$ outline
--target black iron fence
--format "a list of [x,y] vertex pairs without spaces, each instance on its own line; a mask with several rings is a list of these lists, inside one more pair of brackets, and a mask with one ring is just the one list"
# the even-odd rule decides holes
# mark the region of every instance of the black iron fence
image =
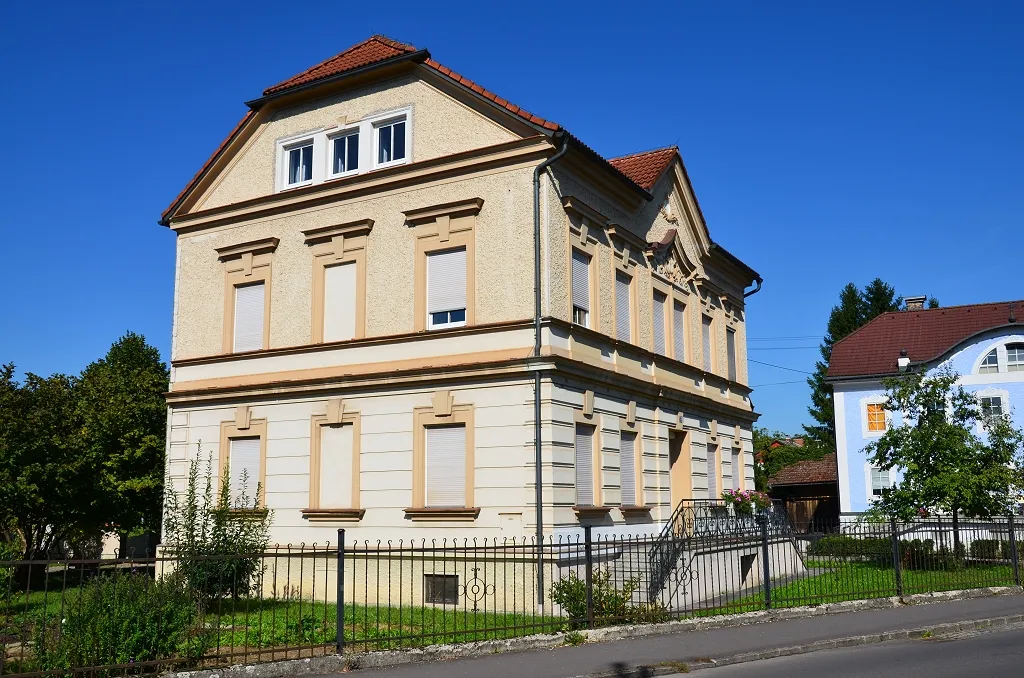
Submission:
[[288,546],[253,554],[216,554],[179,558],[167,549],[157,557],[80,560],[0,562],[0,675],[134,674],[493,639],[625,623],[638,623],[944,590],[1019,585],[1018,529],[1012,517],[985,521],[930,518],[912,522],[849,520],[830,534],[793,532],[782,511],[748,516],[717,502],[689,502],[656,534],[612,535],[589,527],[539,543],[533,540],[344,541],[344,530],[335,544]]

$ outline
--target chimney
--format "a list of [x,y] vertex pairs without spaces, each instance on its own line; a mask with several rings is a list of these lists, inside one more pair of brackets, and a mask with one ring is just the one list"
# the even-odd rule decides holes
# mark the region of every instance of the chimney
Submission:
[[910,311],[915,311],[924,310],[924,306],[927,298],[926,294],[919,296],[914,296],[905,298],[905,310]]

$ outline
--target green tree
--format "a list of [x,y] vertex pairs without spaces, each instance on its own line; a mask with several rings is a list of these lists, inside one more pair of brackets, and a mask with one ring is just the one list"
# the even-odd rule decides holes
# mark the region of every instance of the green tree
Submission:
[[167,409],[164,398],[169,382],[169,373],[156,348],[147,344],[143,336],[129,332],[112,345],[105,357],[90,364],[82,373],[77,385],[77,410],[81,424],[80,441],[82,453],[90,460],[95,480],[95,513],[106,525],[125,535],[159,530],[162,504]]
[[9,537],[15,534],[23,541],[25,558],[44,558],[56,546],[69,541],[78,541],[82,534],[89,533],[94,520],[92,497],[89,492],[93,478],[88,461],[80,453],[78,442],[79,425],[76,409],[75,378],[58,374],[49,377],[27,374],[23,382],[17,382],[13,363],[0,367],[0,525]]
[[[827,451],[816,442],[805,438],[803,446],[787,443],[792,437],[777,431],[772,432],[762,427],[754,427],[753,440],[755,459],[754,473],[755,487],[758,491],[767,492],[770,478],[786,467],[802,461],[821,459]],[[783,443],[774,447],[771,445],[778,441]]]
[[804,427],[806,436],[824,450],[836,450],[833,394],[831,386],[826,382],[826,378],[834,344],[882,313],[899,310],[904,300],[897,296],[893,287],[876,277],[861,292],[854,283],[849,283],[841,290],[839,302],[831,311],[825,335],[819,349],[821,359],[816,363],[814,372],[807,380],[811,390],[811,404],[808,409],[814,423]]
[[921,509],[952,514],[954,519],[954,553],[960,553],[957,519],[960,514],[976,517],[989,517],[1008,512],[1014,499],[1022,488],[1020,466],[1024,434],[1012,426],[1007,415],[986,417],[984,437],[977,435],[977,422],[982,416],[974,395],[968,393],[957,383],[958,375],[947,368],[928,376],[912,373],[885,380],[889,411],[902,414],[902,421],[888,429],[883,436],[865,447],[871,463],[881,469],[900,469],[903,477],[896,486],[883,491],[877,510],[903,518],[914,517]]

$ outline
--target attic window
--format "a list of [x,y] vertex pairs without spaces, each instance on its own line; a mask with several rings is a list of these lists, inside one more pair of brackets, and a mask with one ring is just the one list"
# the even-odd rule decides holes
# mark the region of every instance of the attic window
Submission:
[[1007,370],[1011,372],[1018,371],[1024,371],[1024,344],[1018,343],[1016,344],[1010,344],[1006,346],[1007,360]]
[[997,349],[992,349],[985,357],[982,361],[978,372],[982,374],[991,373],[998,373],[998,358]]
[[407,138],[407,125],[405,116],[378,124],[376,128],[376,163],[378,167],[404,162],[406,158]]
[[303,185],[312,182],[313,148],[313,139],[308,139],[286,148],[287,174],[286,183],[288,187]]

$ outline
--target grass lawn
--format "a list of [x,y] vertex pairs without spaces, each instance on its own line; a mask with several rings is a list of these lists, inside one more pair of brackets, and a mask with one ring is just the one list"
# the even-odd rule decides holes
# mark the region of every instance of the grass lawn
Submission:
[[[344,621],[345,641],[355,649],[370,650],[507,638],[560,630],[566,621],[557,617],[466,609],[459,607],[377,607],[348,604],[345,608]],[[257,649],[292,646],[334,645],[337,607],[334,603],[270,599],[258,600],[240,599],[236,601],[225,599],[212,604],[205,614],[205,627],[216,629],[213,650],[253,648]],[[61,594],[58,580],[49,582],[51,589],[15,593],[6,601],[0,601],[0,643],[32,639],[39,624],[54,625],[75,609],[80,587],[68,587]]]
[[[894,569],[865,562],[830,562],[807,560],[808,568],[826,571],[782,584],[772,585],[771,596],[773,609],[893,596],[897,594]],[[1013,571],[1011,565],[995,564],[973,564],[957,570],[902,570],[903,594],[925,593],[996,586],[1014,586]],[[764,594],[743,597],[731,602],[706,609],[694,611],[692,616],[707,616],[764,610]]]

